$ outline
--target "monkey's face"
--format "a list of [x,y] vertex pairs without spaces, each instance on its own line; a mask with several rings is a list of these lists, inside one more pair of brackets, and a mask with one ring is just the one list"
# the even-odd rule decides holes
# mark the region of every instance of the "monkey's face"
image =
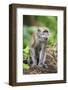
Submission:
[[48,39],[49,34],[48,29],[49,28],[41,27],[39,28],[38,29],[38,36],[41,41],[47,41]]

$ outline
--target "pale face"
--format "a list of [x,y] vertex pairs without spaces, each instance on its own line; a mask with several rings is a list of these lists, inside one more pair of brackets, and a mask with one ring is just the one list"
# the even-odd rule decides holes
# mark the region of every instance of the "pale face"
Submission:
[[39,27],[41,28],[38,28],[38,35],[41,40],[41,41],[45,41],[48,40],[49,35],[48,28],[43,27]]

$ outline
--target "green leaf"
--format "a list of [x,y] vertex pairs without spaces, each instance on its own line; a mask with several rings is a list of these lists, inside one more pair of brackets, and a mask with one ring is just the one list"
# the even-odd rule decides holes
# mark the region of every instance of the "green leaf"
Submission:
[[23,69],[28,70],[30,68],[28,64],[23,64]]

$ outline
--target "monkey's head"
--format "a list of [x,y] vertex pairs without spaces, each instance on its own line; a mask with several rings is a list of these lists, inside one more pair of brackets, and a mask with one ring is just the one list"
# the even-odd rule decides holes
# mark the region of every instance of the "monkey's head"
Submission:
[[38,31],[38,36],[41,42],[42,41],[47,41],[49,36],[49,33],[48,28],[44,27],[39,27],[37,33]]

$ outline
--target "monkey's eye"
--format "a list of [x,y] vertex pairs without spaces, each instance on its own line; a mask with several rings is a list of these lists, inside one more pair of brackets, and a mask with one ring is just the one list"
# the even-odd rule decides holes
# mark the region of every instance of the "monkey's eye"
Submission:
[[38,29],[38,32],[40,32],[40,29]]
[[47,33],[49,32],[46,30],[42,32]]

